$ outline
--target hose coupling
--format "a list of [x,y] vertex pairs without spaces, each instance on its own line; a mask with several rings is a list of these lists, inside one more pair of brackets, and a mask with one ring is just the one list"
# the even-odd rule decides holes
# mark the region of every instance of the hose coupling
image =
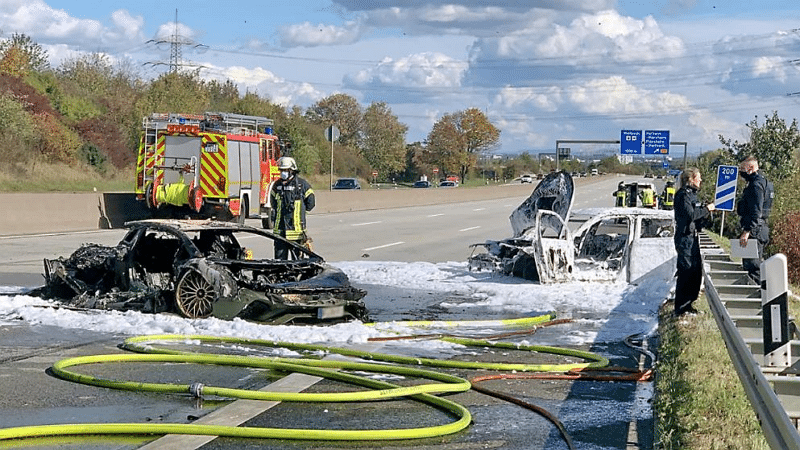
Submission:
[[196,383],[192,383],[189,387],[189,391],[192,396],[196,398],[202,398],[202,393],[204,386],[203,384],[199,382],[194,382]]

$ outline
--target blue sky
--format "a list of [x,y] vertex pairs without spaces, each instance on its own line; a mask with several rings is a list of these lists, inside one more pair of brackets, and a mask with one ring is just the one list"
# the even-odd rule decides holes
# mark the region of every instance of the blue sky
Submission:
[[[338,0],[203,2],[152,1],[0,0],[0,38],[23,32],[45,47],[55,68],[62,60],[90,52],[105,52],[113,61],[128,61],[148,79],[168,69],[169,45],[157,45],[151,41],[168,40],[175,31],[175,10],[178,14],[178,35],[187,43],[203,45],[197,49],[182,45],[182,63],[201,66],[201,77],[235,81],[242,93],[248,89],[283,105],[305,107],[339,91],[355,96],[365,107],[375,101],[385,102],[408,128],[407,142],[422,141],[441,115],[473,107],[480,108],[501,129],[501,153],[553,151],[556,139],[593,140],[618,140],[622,129],[670,130],[672,141],[687,141],[690,154],[719,147],[718,134],[741,141],[748,139],[744,123],[776,112],[789,122],[800,114],[800,88],[800,5],[794,0],[764,2],[687,0],[640,1],[626,0],[539,0],[520,2],[497,0],[454,0],[450,2],[415,0]],[[572,152],[595,151],[589,145]]]

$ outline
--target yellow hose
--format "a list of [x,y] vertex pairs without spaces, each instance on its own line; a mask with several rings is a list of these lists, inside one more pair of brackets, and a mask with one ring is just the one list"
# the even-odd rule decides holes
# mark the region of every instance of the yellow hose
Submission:
[[[42,425],[0,429],[0,440],[50,436],[97,435],[154,435],[177,434],[273,439],[328,440],[393,440],[427,438],[455,433],[469,427],[472,414],[463,406],[430,393],[462,392],[470,389],[470,382],[462,378],[418,368],[375,363],[310,359],[201,354],[153,347],[155,341],[190,341],[231,343],[285,348],[302,351],[321,351],[369,360],[428,367],[514,371],[563,371],[575,368],[608,366],[607,358],[589,352],[545,346],[527,346],[501,342],[449,337],[442,340],[462,345],[556,354],[580,358],[592,362],[557,364],[481,363],[477,362],[440,360],[392,355],[341,348],[253,339],[194,335],[153,335],[127,338],[122,347],[138,354],[116,354],[87,356],[64,359],[53,365],[52,370],[55,375],[68,380],[84,384],[132,391],[203,395],[276,401],[321,402],[343,402],[408,397],[445,411],[457,418],[451,423],[429,427],[380,430],[283,429],[189,424],[168,424],[140,423]],[[288,372],[298,372],[370,388],[366,391],[334,393],[296,393],[257,391],[208,386],[149,383],[104,379],[71,371],[70,367],[89,364],[129,362],[207,364],[273,369]],[[341,372],[337,370],[386,373],[438,381],[412,386],[402,386]]]

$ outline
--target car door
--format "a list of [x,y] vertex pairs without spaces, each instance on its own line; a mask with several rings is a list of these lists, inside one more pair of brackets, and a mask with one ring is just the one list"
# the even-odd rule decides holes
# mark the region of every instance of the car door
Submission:
[[637,284],[647,275],[656,270],[663,270],[667,272],[674,272],[676,264],[676,253],[674,245],[674,235],[675,229],[673,217],[669,213],[659,216],[640,216],[636,222],[635,237],[631,244],[628,259],[628,281],[633,284]]
[[574,263],[574,255],[575,251],[570,232],[563,219],[557,212],[542,209],[537,212],[534,229],[536,238],[532,239],[533,255],[538,274],[539,282],[545,284],[568,281],[572,278]]

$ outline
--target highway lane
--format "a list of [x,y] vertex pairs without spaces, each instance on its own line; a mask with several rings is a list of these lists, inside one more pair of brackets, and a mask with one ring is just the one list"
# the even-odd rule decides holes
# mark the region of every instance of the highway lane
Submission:
[[[358,205],[354,205],[354,211],[337,213],[309,214],[309,231],[314,241],[313,248],[330,262],[363,260],[411,262],[418,261],[432,262],[463,261],[471,254],[470,244],[510,237],[512,233],[508,218],[511,213],[527,196],[498,199],[383,209],[358,210]],[[69,255],[83,243],[114,245],[122,238],[124,230],[115,229],[11,236],[0,236],[0,285],[35,286],[42,283],[42,259]],[[615,176],[576,178],[576,196],[573,208],[613,206],[612,193],[619,181],[633,182],[638,178]],[[257,220],[247,220],[248,225],[260,226]]]

